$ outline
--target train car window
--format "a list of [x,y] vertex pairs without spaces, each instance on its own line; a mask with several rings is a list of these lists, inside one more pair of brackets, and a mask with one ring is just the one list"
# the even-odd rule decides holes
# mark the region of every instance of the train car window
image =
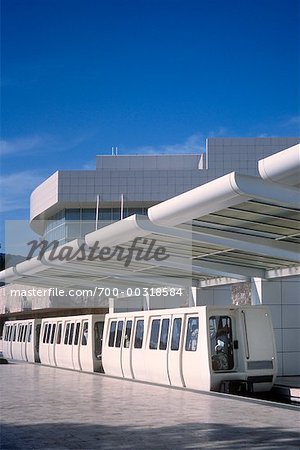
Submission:
[[66,345],[68,342],[69,333],[70,329],[70,323],[68,323],[67,322],[65,331],[64,344]]
[[37,324],[35,330],[35,352],[37,356],[36,357],[36,362],[40,362],[39,355],[40,338],[41,328],[41,324]]
[[101,359],[102,353],[102,346],[103,332],[104,322],[97,321],[94,326],[95,336],[95,356],[97,359]]
[[28,327],[28,325],[26,325],[24,326],[23,335],[23,342],[27,341],[26,340],[27,333]]
[[49,343],[50,339],[52,324],[49,324],[47,332],[46,343]]
[[46,324],[48,323],[44,324],[44,328],[43,339],[43,343],[47,342],[46,341],[47,332],[48,328],[48,324]]
[[56,324],[55,322],[52,326],[52,330],[50,342],[52,345],[54,342],[54,340],[56,328]]
[[112,321],[110,327],[109,340],[108,345],[109,347],[113,347],[114,345],[115,336],[116,330],[116,326],[117,322],[116,321]]
[[162,323],[160,339],[159,348],[161,350],[166,350],[167,346],[169,330],[169,319],[163,319]]
[[14,343],[16,340],[17,329],[17,325],[14,325],[13,328],[13,338],[12,339]]
[[22,325],[21,328],[21,333],[20,342],[23,342],[24,333],[25,325]]
[[73,338],[74,332],[74,325],[75,325],[73,321],[70,326],[70,330],[68,344],[71,345],[72,345]]
[[81,341],[82,345],[87,345],[88,341],[88,322],[84,322],[83,325],[83,326],[82,343]]
[[152,321],[151,328],[151,332],[150,336],[149,349],[151,349],[156,350],[158,345],[158,341],[160,326],[160,319],[155,319]]
[[124,322],[123,321],[119,321],[117,327],[117,331],[116,338],[115,347],[119,347],[118,348],[121,346],[121,342],[123,327]]
[[59,322],[58,325],[57,337],[56,342],[57,344],[61,344],[62,330],[62,322]]
[[125,348],[129,348],[130,344],[131,335],[132,327],[132,320],[128,320],[126,323],[126,327],[124,341],[124,346]]
[[18,330],[18,336],[17,341],[20,342],[21,335],[22,331],[22,325],[19,325]]
[[230,316],[213,316],[209,318],[210,346],[211,344],[211,355],[212,367],[214,371],[232,370],[234,366],[233,353],[232,323]]
[[26,341],[24,340],[26,332],[26,326],[24,325],[22,325],[22,331],[21,338],[21,342],[22,342]]
[[74,345],[78,345],[80,330],[80,322],[77,322],[76,325],[75,334],[74,341]]
[[180,318],[175,318],[173,322],[173,326],[171,342],[171,350],[176,351],[180,350],[179,349],[180,343],[180,339],[182,323],[182,319]]
[[196,351],[197,349],[198,340],[199,326],[199,318],[197,317],[190,317],[188,320],[187,332],[186,337],[185,350],[188,351]]
[[134,348],[138,348],[138,349],[142,348],[144,331],[144,320],[137,320],[136,326],[135,339],[134,344]]
[[27,341],[30,342],[31,342],[32,330],[32,325],[30,322],[28,336]]
[[8,336],[9,328],[6,324],[5,326],[4,341],[7,341],[8,340]]
[[12,333],[12,329],[13,331],[14,326],[7,326],[7,339],[5,339],[10,341],[11,339]]

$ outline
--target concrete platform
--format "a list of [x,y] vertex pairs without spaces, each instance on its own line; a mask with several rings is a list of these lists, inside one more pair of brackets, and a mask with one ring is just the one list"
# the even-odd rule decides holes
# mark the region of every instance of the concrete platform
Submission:
[[207,394],[115,379],[102,375],[76,372],[23,363],[13,363],[0,366],[1,378],[1,450],[48,449],[64,450],[69,449],[82,449],[86,450],[101,449],[150,449],[253,449],[299,449],[300,445],[299,425],[300,421],[300,411],[297,407],[233,397],[223,394]]

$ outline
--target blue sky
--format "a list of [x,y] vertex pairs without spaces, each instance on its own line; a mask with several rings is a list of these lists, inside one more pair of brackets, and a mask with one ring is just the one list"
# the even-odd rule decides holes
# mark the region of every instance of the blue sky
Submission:
[[109,154],[112,146],[118,146],[120,153],[193,153],[202,151],[206,137],[287,136],[299,136],[299,2],[294,0],[60,0],[2,0],[1,95],[1,143],[2,219],[28,219],[29,193],[44,179],[58,169],[74,169],[93,168],[96,154]]

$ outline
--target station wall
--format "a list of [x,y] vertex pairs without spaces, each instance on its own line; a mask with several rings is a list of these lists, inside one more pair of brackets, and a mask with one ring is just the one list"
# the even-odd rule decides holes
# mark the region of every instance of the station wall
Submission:
[[300,283],[300,277],[291,277],[289,278],[273,281],[261,281],[261,291],[262,303],[268,305],[271,310],[277,349],[279,365],[279,375],[286,376],[300,376]]

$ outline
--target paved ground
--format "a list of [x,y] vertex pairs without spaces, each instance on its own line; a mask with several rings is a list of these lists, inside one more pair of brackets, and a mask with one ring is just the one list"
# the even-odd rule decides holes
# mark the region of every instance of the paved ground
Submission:
[[299,434],[300,414],[299,409],[288,407],[279,407],[275,404],[260,403],[221,395],[210,395],[126,381],[95,375],[20,363],[0,366],[0,372],[2,377],[1,390],[1,449],[19,450],[32,449],[82,449],[86,450],[101,449],[216,449],[273,449],[300,448],[300,438]]

